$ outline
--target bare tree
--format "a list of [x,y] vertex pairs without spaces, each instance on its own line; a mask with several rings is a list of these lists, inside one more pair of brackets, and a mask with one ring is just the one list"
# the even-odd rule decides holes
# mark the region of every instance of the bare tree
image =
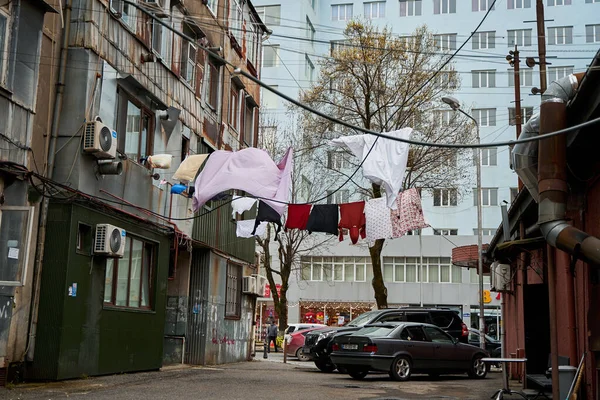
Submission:
[[[435,72],[443,66],[447,56],[439,50],[441,43],[425,26],[417,28],[410,37],[398,37],[387,28],[380,30],[369,23],[351,20],[344,32],[345,40],[336,42],[332,47],[331,56],[324,59],[320,64],[320,74],[316,83],[300,97],[303,102],[320,111],[350,124],[375,131],[388,132],[407,127],[414,127],[412,139],[433,142],[458,143],[468,142],[474,138],[467,123],[459,123],[449,108],[440,104],[441,97],[459,89],[459,77],[450,64],[439,73]],[[412,187],[428,189],[439,188],[456,188],[458,192],[468,186],[459,183],[468,177],[461,164],[467,161],[455,150],[426,147],[410,146],[407,170],[403,183],[404,190]],[[312,146],[317,147],[332,138],[355,133],[342,126],[338,126],[308,112],[302,112],[302,123],[305,136],[309,138]],[[381,256],[384,240],[379,238],[369,249],[374,277],[372,283],[378,308],[387,307],[387,290],[383,280],[381,264]],[[380,185],[367,185],[359,179],[352,179],[357,190],[376,198],[383,194]],[[337,172],[340,179],[348,178],[348,174],[335,166],[327,166]],[[356,167],[360,162],[347,153],[343,156]]]

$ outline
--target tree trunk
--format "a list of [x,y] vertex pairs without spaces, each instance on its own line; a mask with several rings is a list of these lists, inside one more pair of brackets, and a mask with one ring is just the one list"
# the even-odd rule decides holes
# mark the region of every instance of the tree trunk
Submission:
[[[369,248],[373,273],[372,285],[378,309],[387,308],[388,305],[387,300],[387,289],[384,282],[381,263],[381,254],[385,240],[386,239],[377,239],[374,246]],[[378,185],[372,184],[374,198],[378,198],[381,197],[381,187]]]
[[279,302],[275,303],[275,309],[278,315],[279,319],[279,331],[282,332],[287,328],[288,313],[287,302],[287,298],[286,294],[283,289],[284,289],[282,284],[281,295],[279,298]]

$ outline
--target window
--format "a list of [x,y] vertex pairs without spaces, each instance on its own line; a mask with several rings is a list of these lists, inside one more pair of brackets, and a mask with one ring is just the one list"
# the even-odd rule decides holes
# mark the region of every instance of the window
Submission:
[[372,19],[385,18],[385,2],[381,1],[376,2],[364,3],[364,14],[367,19]]
[[[519,70],[520,84],[521,87],[526,86],[533,86],[533,68],[528,68]],[[509,87],[515,87],[515,79],[514,69],[508,69],[508,81]]]
[[345,51],[351,49],[351,47],[349,41],[345,40],[333,40],[331,41],[330,42],[330,47],[331,55],[333,56],[335,52]]
[[339,204],[348,203],[349,201],[349,190],[345,189],[342,189],[335,192],[331,191],[327,191],[327,204]]
[[[533,113],[533,107],[522,107],[521,110],[521,124],[525,123],[532,117]],[[513,126],[516,125],[516,108],[513,107],[508,109],[509,113],[509,125]]]
[[230,19],[229,17],[230,25],[229,30],[231,35],[235,38],[239,46],[243,46],[243,10],[238,0],[230,0]]
[[257,29],[257,23],[255,19],[251,17],[250,22],[246,27],[247,39],[247,60],[251,63],[255,70],[259,70],[258,59],[258,55],[260,54],[260,50],[261,40],[260,35]]
[[434,14],[443,14],[456,13],[456,0],[434,0]]
[[422,15],[422,0],[400,0],[400,17],[413,16],[418,16]]
[[352,19],[353,15],[353,4],[340,4],[331,6],[332,14],[332,21],[347,21]]
[[573,74],[574,67],[572,66],[560,66],[558,67],[548,67],[548,81],[551,82],[562,78],[569,75]]
[[206,97],[207,103],[213,110],[217,110],[218,106],[219,79],[220,77],[220,67],[211,59],[208,63],[206,73],[206,91],[207,89]]
[[547,0],[547,6],[556,6],[567,5],[571,5],[571,0]]
[[450,236],[457,235],[457,229],[434,229],[434,235],[443,236]]
[[264,45],[263,48],[263,61],[262,66],[266,68],[273,67],[279,67],[279,45]]
[[585,3],[591,3],[589,4],[594,3],[600,3],[600,0],[585,0]]
[[[0,271],[0,285],[5,286],[23,286],[25,282],[26,270],[28,264],[32,230],[34,207],[8,206],[0,207],[0,260],[2,261]],[[9,196],[6,191],[7,201]]]
[[585,26],[586,32],[586,43],[596,43],[600,42],[600,24],[597,24],[593,25],[587,25]]
[[243,125],[244,129],[244,133],[243,138],[244,142],[248,147],[252,147],[254,145],[255,129],[255,107],[253,103],[247,100],[246,101],[244,119],[244,123]]
[[127,235],[126,240],[124,256],[121,258],[107,258],[106,263],[105,280],[104,303],[118,307],[139,308],[152,309],[152,300],[151,295],[154,285],[154,277],[156,261],[156,245],[131,236]]
[[514,9],[531,8],[531,0],[507,0],[507,8],[510,9]]
[[120,2],[122,3],[121,10],[121,19],[125,24],[128,28],[135,31],[136,23],[136,10],[135,6],[124,2]]
[[[494,228],[482,228],[482,235],[487,236],[494,236],[496,232],[496,229]],[[476,235],[477,235],[477,228],[474,228],[473,230],[473,234]]]
[[516,199],[518,195],[519,191],[520,190],[516,187],[511,187],[510,189],[511,203],[513,203]]
[[451,265],[451,258],[447,257],[423,257],[423,263],[422,274],[420,279],[417,275],[420,257],[383,257],[383,271],[384,281],[389,282],[403,282],[414,283],[419,282],[419,278],[422,282],[439,283],[462,283],[462,268]]
[[434,35],[434,44],[439,50],[444,51],[456,50],[456,44],[457,34],[441,34],[437,35]]
[[163,37],[163,25],[152,19],[152,48],[157,55],[162,55]]
[[[498,206],[498,188],[481,188],[482,196],[482,206]],[[477,189],[475,188],[473,189],[474,197],[474,205],[477,205]]]
[[433,115],[434,117],[434,123],[436,123],[442,126],[446,126],[451,125],[454,121],[454,112],[451,110],[436,110]]
[[303,256],[301,259],[301,276],[303,280],[310,281],[318,281],[327,280],[353,282],[366,282],[367,272],[371,267],[370,257],[319,257],[315,256],[311,257]]
[[92,227],[89,225],[81,223],[78,223],[77,239],[76,248],[77,252],[81,254],[87,255],[91,254],[92,242]]
[[[163,63],[170,69],[173,61],[172,57],[173,47],[173,32],[154,21],[153,24],[153,29],[160,25],[161,37],[160,51],[159,53]],[[172,23],[168,21],[162,21],[171,26],[172,26]],[[153,38],[153,44],[155,43]],[[155,34],[158,35],[158,33]]]
[[[497,164],[497,148],[482,148],[484,149],[480,149],[481,153],[480,152],[481,158],[481,165],[484,166],[496,166]],[[478,151],[479,149],[474,149],[474,152]]]
[[472,49],[491,49],[495,48],[495,31],[490,31],[486,32],[481,32],[475,33],[472,38]]
[[274,6],[255,7],[257,13],[263,22],[268,26],[279,26],[281,19],[280,15],[281,15],[281,5],[272,5]]
[[556,27],[548,28],[548,34],[547,43],[550,45],[557,45],[572,44],[572,36],[573,26],[565,26],[563,27]]
[[[279,97],[271,91],[264,89],[261,90],[262,107],[268,109],[274,109],[278,107],[278,105]],[[278,85],[271,85],[272,89],[278,90]]]
[[496,108],[490,108],[488,109],[473,109],[472,112],[473,116],[477,121],[480,127],[496,126]]
[[[444,70],[438,74],[436,79],[438,87],[444,89],[448,88],[451,89],[455,89],[457,86],[456,71]],[[413,124],[409,126],[416,126],[413,122]]]
[[314,65],[307,54],[305,54],[305,75],[307,79],[311,82],[313,81],[314,73],[315,68]]
[[472,71],[472,88],[491,88],[496,87],[496,82],[495,75],[496,71],[490,70],[492,71]]
[[329,151],[327,154],[328,158],[327,163],[327,168],[332,169],[342,169],[350,167],[350,163],[346,159],[343,152],[337,151]]
[[486,11],[491,7],[492,10],[494,10],[493,1],[491,0],[473,0],[472,3],[472,11],[476,12],[479,11]]
[[457,206],[457,189],[453,188],[447,189],[433,189],[433,205],[441,207]]
[[226,297],[225,301],[226,305],[225,310],[225,318],[240,318],[241,314],[242,277],[242,266],[227,262],[227,269],[226,292]]
[[437,343],[446,343],[453,344],[454,340],[447,334],[440,329],[436,327],[428,326],[424,326],[423,328],[429,337],[432,342]]
[[228,123],[230,127],[236,131],[239,131],[240,117],[240,89],[231,81],[231,86],[229,104],[229,114]]
[[508,42],[508,46],[513,47],[516,45],[520,47],[527,47],[532,45],[532,29],[521,29],[517,30],[507,30]]
[[[190,86],[195,87],[196,81],[196,74],[197,52],[197,44],[192,42],[182,39],[181,62],[181,76]],[[184,32],[187,34],[190,31],[184,28]]]
[[138,163],[152,153],[154,129],[154,114],[148,109],[142,106],[139,102],[128,95],[125,90],[118,88],[118,103],[117,120],[118,132],[123,132],[126,134],[118,136],[118,150],[123,153],[130,159]]
[[316,32],[314,27],[312,23],[308,17],[306,17],[306,34],[307,38],[311,40],[311,44],[314,42],[315,38],[315,34]]
[[218,5],[218,0],[206,0],[206,3],[205,3],[209,9],[215,16],[217,15]]
[[[8,24],[8,16],[4,12],[0,10],[0,50],[4,56],[5,55],[8,54],[8,28],[7,30]],[[0,57],[0,83],[4,85],[4,81],[6,63],[4,62],[6,57]]]

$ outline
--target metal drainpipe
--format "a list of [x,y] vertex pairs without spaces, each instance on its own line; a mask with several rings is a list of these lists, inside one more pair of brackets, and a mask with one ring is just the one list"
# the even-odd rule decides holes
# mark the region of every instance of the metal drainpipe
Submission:
[[[47,178],[52,179],[56,152],[56,145],[62,108],[68,52],[68,45],[70,30],[70,23],[72,7],[71,0],[65,0],[64,13],[65,22],[62,39],[61,52],[58,69],[58,77],[56,85],[56,92],[53,110],[52,128],[49,148],[47,157],[48,163]],[[37,245],[32,286],[33,287],[32,300],[32,306],[30,309],[30,320],[29,333],[25,353],[28,360],[32,361],[34,356],[35,340],[39,307],[40,281],[44,254],[48,212],[49,202],[49,198],[43,197],[37,240]]]

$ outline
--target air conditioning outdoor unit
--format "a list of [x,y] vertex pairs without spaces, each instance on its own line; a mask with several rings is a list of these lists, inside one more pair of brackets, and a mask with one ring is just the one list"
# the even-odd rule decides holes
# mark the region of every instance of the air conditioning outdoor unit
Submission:
[[256,278],[256,291],[255,293],[260,297],[264,297],[265,295],[266,288],[267,282],[267,278],[263,276],[256,274],[251,275]]
[[84,152],[92,154],[98,158],[105,159],[113,159],[116,157],[117,145],[117,132],[111,129],[99,121],[87,122],[85,126],[83,148]]
[[497,292],[503,292],[508,290],[508,286],[510,282],[510,264],[502,264],[498,262],[493,262],[490,268],[491,282],[491,290]]
[[496,280],[496,268],[498,264],[498,262],[494,261],[490,266],[490,286],[491,291],[497,291],[496,288],[497,285]]
[[110,257],[123,257],[125,248],[126,238],[126,232],[124,229],[108,224],[96,224],[96,230],[94,246],[94,254],[98,255],[102,255]]
[[242,292],[248,294],[256,294],[256,278],[252,276],[244,276],[243,279]]

